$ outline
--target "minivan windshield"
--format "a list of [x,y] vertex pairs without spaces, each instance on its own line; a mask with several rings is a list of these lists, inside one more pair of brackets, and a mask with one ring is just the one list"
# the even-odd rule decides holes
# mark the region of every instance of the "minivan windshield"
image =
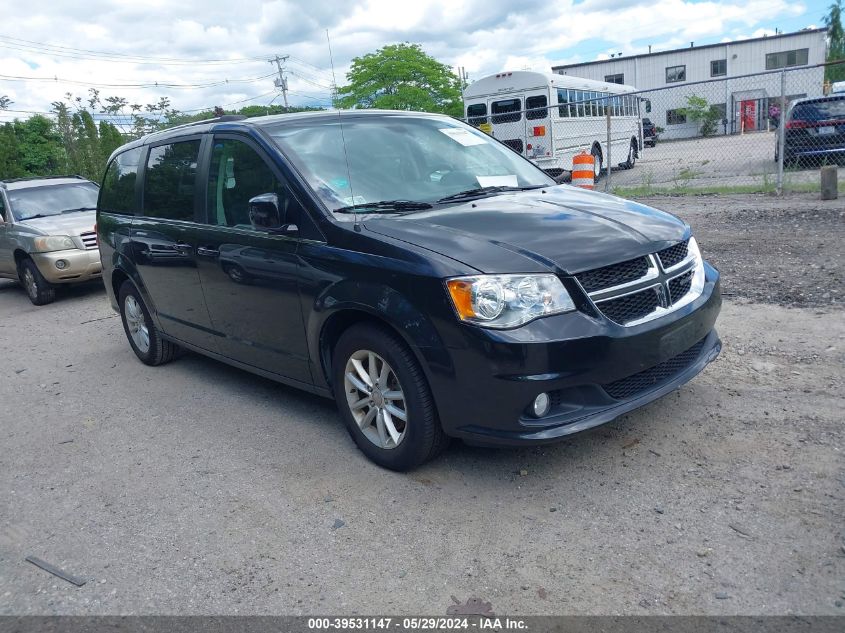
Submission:
[[48,185],[41,184],[31,187],[25,187],[7,190],[12,212],[17,221],[23,221],[31,219],[92,210],[96,209],[99,188],[94,183],[88,182]]
[[507,191],[541,187],[555,184],[553,180],[527,160],[482,132],[456,120],[431,116],[366,116],[345,113],[340,117],[323,117],[267,126],[266,130],[330,210],[346,217],[354,213],[410,213],[438,204],[445,204]]

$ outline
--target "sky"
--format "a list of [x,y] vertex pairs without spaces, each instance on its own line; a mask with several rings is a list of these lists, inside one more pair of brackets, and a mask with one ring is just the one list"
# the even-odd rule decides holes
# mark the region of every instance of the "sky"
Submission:
[[332,82],[343,85],[352,59],[390,43],[418,42],[427,53],[453,68],[464,67],[470,81],[501,70],[550,70],[552,65],[605,58],[614,53],[633,54],[688,46],[691,41],[700,45],[820,26],[830,0],[418,0],[205,0],[201,2],[162,0],[47,0],[0,0],[0,94],[13,100],[8,112],[0,112],[0,121],[50,110],[53,101],[66,99],[66,93],[85,98],[90,88],[99,89],[101,97],[118,96],[142,105],[167,97],[174,108],[184,112],[208,109],[218,104],[230,108],[283,102],[273,83],[276,66],[268,61],[276,55],[289,56],[285,63],[291,105],[329,106]]

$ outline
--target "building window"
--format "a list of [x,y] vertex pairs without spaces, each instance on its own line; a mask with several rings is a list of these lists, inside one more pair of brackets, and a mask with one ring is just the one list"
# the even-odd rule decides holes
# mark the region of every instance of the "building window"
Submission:
[[710,71],[711,77],[724,76],[727,74],[727,63],[725,58],[720,60],[712,60],[710,63],[711,68]]
[[808,50],[807,48],[768,54],[766,56],[766,70],[772,70],[790,67],[808,65]]
[[666,83],[672,83],[686,81],[686,65],[679,65],[679,66],[666,67]]
[[667,125],[674,125],[685,124],[687,121],[686,114],[681,111],[677,109],[671,109],[666,111],[666,119]]
[[624,84],[624,73],[617,73],[619,74],[606,75],[604,78],[605,82],[610,83],[620,84]]

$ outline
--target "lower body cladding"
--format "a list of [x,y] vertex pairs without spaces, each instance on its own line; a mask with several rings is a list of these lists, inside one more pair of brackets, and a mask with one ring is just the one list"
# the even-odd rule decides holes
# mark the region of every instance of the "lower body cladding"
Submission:
[[610,421],[664,395],[690,381],[721,352],[721,342],[714,327],[721,304],[718,275],[709,265],[703,294],[693,302],[656,320],[630,327],[619,326],[604,318],[576,312],[540,319],[514,330],[499,331],[465,327],[466,347],[449,349],[454,373],[431,372],[431,386],[445,433],[477,445],[533,445],[551,442]]
[[102,278],[102,268],[99,250],[95,249],[87,250],[73,250],[31,254],[31,257],[41,274],[49,283],[54,284],[83,282],[88,280]]

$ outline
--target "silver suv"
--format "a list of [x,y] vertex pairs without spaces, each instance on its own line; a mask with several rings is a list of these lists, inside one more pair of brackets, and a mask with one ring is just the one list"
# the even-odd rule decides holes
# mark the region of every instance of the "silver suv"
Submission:
[[42,305],[54,301],[56,285],[81,282],[101,278],[102,270],[95,229],[95,212],[99,188],[96,184],[78,176],[26,178],[0,181],[0,278],[16,279],[21,282],[33,304]]

